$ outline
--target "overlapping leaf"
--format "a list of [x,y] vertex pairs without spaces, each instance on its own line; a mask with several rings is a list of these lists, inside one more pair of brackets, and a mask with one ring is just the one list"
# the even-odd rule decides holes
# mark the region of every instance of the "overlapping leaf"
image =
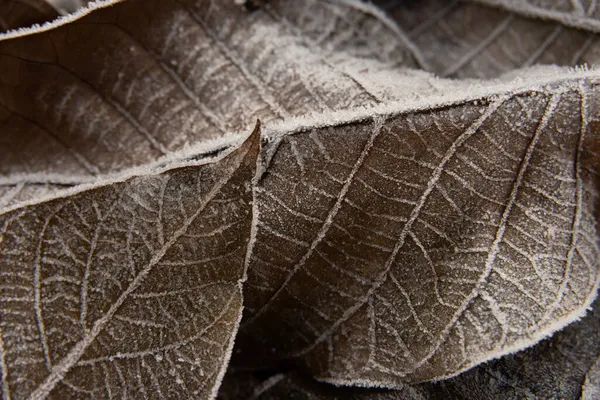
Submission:
[[381,101],[398,100],[433,90],[430,85],[408,88],[413,83],[397,67],[418,67],[442,74],[466,77],[489,77],[537,62],[571,64],[596,62],[596,35],[481,7],[430,0],[396,7],[390,11],[397,21],[388,20],[380,11],[356,1],[272,1],[254,14],[230,2],[182,2],[152,2],[132,0],[97,12],[48,33],[1,42],[0,54],[2,142],[2,204],[9,204],[98,175],[141,164],[205,140],[249,129],[255,116],[267,122],[291,116],[376,104]]
[[[495,32],[500,20],[518,18],[482,8],[428,1],[418,3],[418,10],[401,6],[395,15],[410,15],[411,26],[396,26],[373,8],[350,1],[272,2],[249,16],[245,9],[227,1],[208,7],[209,2],[188,3],[162,2],[160,6],[135,0],[105,9],[46,34],[2,42],[0,68],[2,79],[3,130],[2,174],[13,178],[3,180],[4,204],[29,197],[26,182],[34,185],[33,191],[57,188],[74,178],[113,172],[130,166],[143,164],[190,144],[250,128],[254,116],[268,121],[288,116],[375,104],[380,101],[410,97],[399,90],[408,84],[391,66],[419,67],[442,73],[446,67],[460,72],[459,76],[494,76],[511,68],[539,62],[570,64],[596,61],[592,34],[581,35],[581,48],[573,44],[576,31],[570,30],[552,49],[545,39],[551,30],[562,27],[521,19],[509,26],[501,39],[470,28],[451,34],[433,28],[440,19],[449,27],[466,20]],[[523,58],[535,53],[542,58],[508,63],[502,49],[512,45],[514,38],[526,32],[528,40],[520,53]],[[484,60],[497,59],[499,54],[505,57],[493,68]],[[454,37],[444,52],[437,47]],[[423,21],[421,15],[431,15],[438,19]],[[483,15],[489,15],[490,23],[480,23]],[[383,64],[367,62],[366,57],[380,60]],[[413,91],[427,91],[432,87],[418,87]],[[456,62],[448,65],[448,57],[456,57]],[[35,176],[43,171],[45,179]],[[476,41],[487,38],[481,45]]]
[[88,4],[91,0],[44,0],[50,4],[56,9],[63,14],[70,13],[74,12]]
[[[268,126],[259,174],[248,280],[245,289],[246,316],[236,362],[259,367],[290,361],[305,366],[316,377],[336,383],[399,386],[409,382],[448,377],[484,361],[530,345],[582,315],[595,295],[598,278],[597,194],[598,134],[598,71],[543,69],[519,71],[517,81],[447,81],[403,67],[417,67],[452,77],[489,77],[538,62],[573,65],[597,60],[592,5],[583,5],[586,24],[553,17],[546,21],[521,16],[508,0],[499,8],[435,1],[397,2],[389,15],[360,1],[271,1],[253,13],[231,1],[129,1],[97,11],[43,33],[0,40],[0,209],[28,200],[36,204],[4,213],[7,238],[5,251],[30,255],[8,260],[1,273],[30,279],[23,284],[9,280],[5,290],[24,291],[4,296],[12,334],[1,333],[4,353],[16,357],[3,363],[4,388],[43,395],[115,397],[136,393],[144,397],[210,395],[219,379],[240,311],[239,281],[250,224],[251,169],[236,151],[231,157],[246,166],[237,170],[223,160],[191,169],[172,169],[173,160],[203,159],[232,145],[257,117]],[[223,285],[201,286],[218,278],[194,276],[163,264],[173,276],[152,275],[158,269],[133,266],[177,298],[167,307],[153,296],[113,307],[134,281],[123,273],[129,264],[114,264],[108,250],[146,264],[168,235],[174,235],[172,264],[183,263],[179,250],[211,258],[212,271],[229,271]],[[215,213],[199,215],[190,238],[176,225],[189,216],[186,210],[202,203],[214,180],[223,183],[232,173],[240,175],[226,201],[214,200]],[[73,318],[59,328],[39,330],[42,296],[51,298],[50,313]],[[125,172],[139,178],[53,199],[58,190],[96,181],[113,182]],[[66,294],[55,298],[43,291],[44,278],[38,272],[57,267],[61,274],[54,284]],[[99,288],[73,290],[85,277],[92,270]],[[585,393],[593,393],[598,379],[592,368]],[[227,321],[207,331],[199,325],[220,318]],[[219,257],[236,242],[234,261]],[[95,303],[70,310],[66,304],[85,304],[82,293]],[[139,237],[132,257],[127,234]],[[128,323],[140,331],[119,338]],[[189,319],[186,306],[201,308]],[[170,318],[177,329],[168,329],[162,318]],[[112,334],[117,340],[90,340]],[[165,179],[173,184],[159,194]],[[140,325],[134,317],[151,315]],[[183,376],[176,367],[188,363]]]
[[218,399],[225,400],[250,399],[259,400],[290,398],[299,399],[309,399],[400,400],[415,400],[428,399],[435,400],[458,399],[483,400],[494,399],[582,399],[589,400],[597,398],[597,383],[591,375],[597,374],[597,358],[600,354],[600,320],[597,300],[594,304],[594,312],[548,339],[525,351],[484,364],[454,378],[434,383],[407,385],[396,391],[378,389],[344,388],[311,382],[308,378],[292,373],[281,373],[265,378],[265,374],[251,373],[231,373],[225,377]]
[[450,376],[487,359],[530,345],[562,324],[578,316],[594,297],[598,278],[598,248],[595,220],[596,184],[593,149],[598,147],[595,80],[584,79],[518,91],[513,90],[476,100],[410,112],[357,115],[346,123],[314,128],[310,124],[282,137],[268,153],[274,153],[257,189],[259,216],[258,231],[251,258],[247,288],[247,318],[240,331],[241,354],[251,359],[303,357],[317,377],[338,383],[393,385],[401,381],[419,381]]
[[[7,192],[22,182],[45,183],[38,175],[44,171],[44,179],[50,184],[112,172],[149,162],[186,146],[250,128],[256,117],[266,122],[289,116],[375,104],[379,101],[350,74],[329,66],[323,54],[301,44],[302,39],[277,20],[264,13],[248,14],[246,10],[229,2],[210,2],[140,1],[132,0],[97,12],[47,33],[0,42],[0,109],[2,125],[2,173]],[[354,71],[365,66],[351,66]]]
[[600,9],[596,1],[592,0],[486,0],[473,0],[480,3],[517,12],[535,18],[553,20],[565,25],[586,29],[597,32],[600,32]]
[[0,216],[0,269],[2,276],[0,299],[0,350],[3,398],[176,398],[212,398],[226,367],[241,313],[244,262],[250,235],[252,190],[250,183],[254,174],[260,137],[257,130],[247,142],[227,156],[218,160],[190,163],[118,182],[113,182],[56,199],[15,209]]
[[560,65],[595,64],[599,61],[598,30],[582,29],[588,27],[578,25],[571,27],[554,20],[549,21],[532,18],[514,11],[487,7],[469,2],[428,0],[412,4],[398,3],[388,11],[419,50],[429,69],[443,76],[462,78],[476,77],[489,78],[521,68],[537,64],[556,64]]
[[[417,1],[386,0],[375,2],[384,6],[388,15],[356,2],[347,0],[314,0],[300,5],[284,0],[272,0],[264,7],[268,12],[282,16],[311,40],[330,52],[334,63],[337,54],[346,52],[356,56],[376,59],[386,64],[422,69],[444,76],[460,78],[492,78],[511,71],[536,64],[557,64],[562,65],[595,64],[599,61],[598,29],[582,24],[567,26],[560,20],[542,20],[519,12],[520,7],[505,9],[485,6],[466,1],[427,0]],[[325,23],[312,12],[317,6],[325,16]],[[510,4],[524,3],[517,1]]]

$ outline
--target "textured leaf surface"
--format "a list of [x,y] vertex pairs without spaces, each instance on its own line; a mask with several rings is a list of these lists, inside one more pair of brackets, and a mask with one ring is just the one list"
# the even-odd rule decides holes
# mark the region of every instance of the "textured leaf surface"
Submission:
[[440,1],[401,2],[389,11],[394,21],[375,8],[357,1],[341,0],[287,2],[272,0],[252,14],[232,1],[149,1],[133,0],[97,11],[78,20],[42,34],[0,41],[0,207],[64,187],[66,181],[89,181],[92,177],[143,164],[195,144],[249,129],[256,117],[267,123],[301,115],[376,105],[386,101],[411,99],[437,90],[436,84],[419,78],[416,88],[410,74],[397,67],[415,67],[454,77],[493,77],[517,67],[540,63],[576,64],[593,63],[598,59],[595,33],[566,28],[560,24],[528,19],[493,8]]
[[[52,397],[163,397],[211,396],[225,367],[241,308],[240,284],[251,222],[249,200],[254,163],[246,164],[242,149],[218,163],[175,169],[173,162],[193,165],[232,146],[258,117],[266,123],[267,133],[259,174],[245,303],[248,307],[237,362],[258,367],[281,362],[303,365],[319,379],[345,384],[401,386],[408,382],[448,377],[489,359],[527,347],[582,315],[594,296],[598,279],[597,193],[598,137],[598,71],[543,68],[521,70],[498,81],[450,81],[404,67],[416,67],[452,77],[491,77],[540,62],[572,65],[597,60],[593,2],[582,6],[588,22],[527,12],[514,7],[434,1],[399,2],[385,14],[364,2],[345,0],[269,1],[253,12],[233,1],[185,0],[132,0],[94,3],[101,10],[64,19],[43,33],[0,36],[0,208],[4,208],[2,243],[7,274],[2,319],[3,390]],[[585,395],[593,398],[599,369],[592,367],[585,380]],[[224,187],[188,225],[189,209],[200,209],[220,183]],[[207,261],[207,276],[192,277],[193,261]],[[529,2],[539,9],[558,11],[559,3]]]
[[598,279],[598,243],[595,225],[597,179],[594,165],[598,143],[597,81],[593,78],[558,83],[530,89],[510,89],[479,99],[407,112],[368,112],[344,123],[302,126],[266,147],[265,152],[272,155],[257,187],[259,217],[258,230],[252,253],[246,295],[247,315],[240,331],[241,357],[253,360],[302,357],[316,377],[332,382],[386,385],[451,376],[478,363],[530,345],[582,313],[594,297]]
[[563,24],[591,30],[596,32],[600,32],[600,8],[595,0],[472,0],[480,3],[503,8],[521,13],[532,17],[553,20]]
[[[492,78],[511,71],[536,64],[549,64],[568,65],[595,64],[599,61],[598,31],[584,26],[569,27],[556,20],[542,20],[516,9],[510,10],[462,1],[427,0],[415,1],[382,1],[376,2],[384,7],[387,15],[352,1],[336,0],[323,1],[313,0],[312,5],[306,4],[306,10],[290,2],[272,0],[267,7],[288,16],[290,22],[321,46],[330,50],[334,56],[338,52],[349,52],[357,56],[377,59],[386,64],[424,69],[442,76],[461,78]],[[320,6],[327,17],[327,23],[322,23],[310,10]],[[355,32],[346,26],[354,26]]]
[[597,31],[567,26],[558,21],[551,21],[529,18],[529,14],[462,2],[451,1],[427,0],[420,2],[400,2],[388,11],[395,21],[412,41],[431,70],[443,76],[462,78],[478,77],[483,78],[495,77],[513,70],[537,64],[578,65],[585,64],[596,64],[600,58],[600,50]]
[[[1,129],[0,174],[4,176],[21,176],[20,182],[39,182],[41,171],[45,177],[56,175],[63,180],[116,172],[128,167],[144,164],[189,145],[248,129],[256,118],[267,122],[295,115],[377,104],[390,91],[392,98],[398,94],[382,86],[378,92],[371,93],[349,73],[329,65],[324,54],[317,49],[302,44],[303,39],[281,22],[263,12],[251,13],[232,2],[134,0],[103,9],[49,32],[0,42],[0,123]],[[362,69],[364,65],[355,66],[348,60],[352,72]],[[6,191],[16,189],[17,182]]]
[[552,337],[525,351],[483,364],[454,378],[435,383],[408,385],[396,390],[333,387],[329,385],[316,383],[309,378],[291,374],[277,374],[265,379],[261,374],[241,373],[227,373],[218,397],[222,400],[235,400],[244,399],[263,400],[289,398],[299,400],[303,399],[404,400],[425,400],[468,399],[472,400],[503,399],[563,399],[567,400],[596,399],[600,389],[600,384],[597,378],[597,358],[600,354],[600,301],[595,301],[592,313]]
[[254,174],[260,136],[257,132],[238,149],[221,159],[171,168],[86,190],[42,203],[15,209],[0,215],[0,271],[2,278],[0,297],[0,348],[3,398],[147,398],[210,398],[217,388],[227,363],[241,313],[241,288],[246,250],[250,235],[252,190],[250,183]]

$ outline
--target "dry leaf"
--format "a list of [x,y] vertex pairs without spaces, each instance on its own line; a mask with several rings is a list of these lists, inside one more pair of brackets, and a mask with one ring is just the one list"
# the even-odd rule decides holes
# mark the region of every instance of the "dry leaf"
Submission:
[[[375,59],[387,65],[416,68],[433,72],[440,76],[460,78],[492,78],[511,71],[536,64],[548,64],[569,65],[596,64],[600,58],[597,29],[584,23],[566,24],[568,17],[558,18],[548,21],[539,19],[543,13],[522,12],[521,1],[511,2],[517,6],[506,10],[466,1],[422,0],[418,1],[386,0],[375,2],[384,6],[388,15],[369,6],[352,0],[314,0],[297,3],[283,0],[272,0],[264,7],[267,12],[282,18],[296,29],[302,32],[308,40],[329,52],[332,64],[343,52],[358,57]],[[593,1],[586,8],[593,7]]]
[[220,400],[248,399],[259,400],[290,398],[298,399],[413,400],[436,400],[459,399],[481,400],[496,399],[541,399],[590,400],[598,398],[598,358],[600,354],[600,300],[594,301],[594,310],[584,318],[531,348],[478,366],[459,376],[438,382],[403,386],[398,390],[333,387],[329,385],[315,382],[307,377],[292,373],[280,373],[270,376],[264,373],[230,372],[226,375],[218,396]]
[[[48,355],[15,344],[42,337],[35,319],[43,297],[29,292],[45,279],[28,271],[30,282],[6,285],[7,290],[24,290],[24,295],[2,296],[9,312],[22,306],[30,313],[16,323],[33,327],[7,336],[4,314],[0,334],[8,355],[16,348],[23,358],[38,365],[6,362],[2,377],[24,393],[79,396],[122,397],[111,390],[146,390],[141,397],[180,397],[196,391],[210,398],[226,365],[241,306],[239,286],[251,222],[256,223],[250,242],[248,281],[245,285],[246,320],[239,339],[237,362],[258,367],[289,361],[302,365],[318,378],[336,383],[404,387],[404,383],[449,377],[489,359],[525,348],[581,316],[596,294],[599,264],[597,231],[598,71],[538,67],[514,72],[513,68],[544,61],[570,65],[597,60],[593,11],[576,18],[549,17],[502,2],[503,8],[437,1],[399,2],[385,14],[371,5],[351,0],[263,1],[259,10],[230,1],[188,0],[107,0],[35,31],[0,35],[0,204],[8,237],[25,241],[17,246],[5,238],[6,251],[29,255],[29,259],[7,261],[1,272],[14,275],[45,264],[35,251],[64,252],[79,276],[56,285],[64,292],[89,270],[98,270],[97,300],[89,311],[75,310],[75,329],[66,324],[48,334]],[[223,247],[238,243],[234,262],[214,261],[215,268],[225,266],[227,287],[193,291],[192,304],[210,303],[198,311],[198,321],[214,320],[216,310],[227,314],[228,322],[209,332],[182,315],[185,334],[219,350],[192,358],[183,355],[188,374],[177,379],[179,357],[143,353],[162,339],[172,344],[179,331],[161,325],[163,309],[154,303],[143,309],[152,323],[121,339],[98,343],[89,340],[97,324],[105,329],[99,337],[130,322],[116,319],[125,308],[114,309],[111,321],[102,319],[121,298],[112,278],[125,287],[127,265],[94,257],[94,233],[106,236],[111,229],[125,235],[134,215],[145,215],[138,245],[151,253],[169,233],[145,214],[155,212],[163,196],[144,197],[166,178],[183,183],[165,192],[165,205],[183,191],[190,208],[203,203],[213,173],[222,177],[243,175],[227,198],[240,209],[229,216],[230,203],[213,202],[220,212],[200,217],[198,229],[206,229],[204,218],[213,218],[233,239],[175,242],[190,252],[222,254]],[[236,170],[224,160],[180,171],[173,163],[195,164],[235,146],[257,117],[267,125],[252,220],[248,204],[254,167],[239,161],[248,145],[229,156],[246,166]],[[166,292],[189,290],[217,279],[178,273],[172,278],[149,274],[139,290],[151,279]],[[488,77],[511,71],[499,81],[450,81],[404,67],[416,67],[454,77]],[[173,205],[160,217],[167,224],[182,222],[181,210]],[[110,213],[104,223],[91,222],[106,216],[106,208],[131,206],[131,211]],[[597,372],[589,371],[586,394],[596,390]],[[16,228],[53,236],[39,248],[39,233],[27,236]],[[53,302],[81,302],[81,290]],[[185,171],[213,171],[191,180],[180,176]],[[191,370],[197,360],[208,373],[200,377]],[[126,254],[129,242],[122,240],[104,246],[118,246]],[[138,198],[118,196],[138,189]],[[239,230],[220,218],[234,218]],[[109,369],[122,362],[130,363],[118,371]],[[516,48],[514,37],[525,37]]]
[[[457,57],[459,64],[465,64],[465,52],[485,60],[496,59],[507,42],[527,31],[528,47],[522,50],[523,55],[540,54],[539,61],[572,64],[595,61],[593,42],[587,44],[585,55],[574,44],[575,36],[570,32],[553,48],[543,47],[537,38],[546,38],[556,26],[528,20],[511,24],[501,42],[486,50],[475,41],[480,37],[489,38],[486,32],[473,31],[477,27],[493,27],[506,16],[497,16],[498,11],[458,4],[445,25],[464,25],[464,20],[474,21],[473,27],[449,36],[463,46],[453,45],[439,51],[447,32],[429,31],[436,25],[418,18],[419,14],[440,17],[442,2],[422,1],[412,8],[401,3],[394,15],[406,15],[426,27],[416,37],[411,27],[398,27],[380,11],[356,1],[340,0],[271,1],[253,14],[228,1],[208,7],[209,1],[175,3],[134,0],[101,10],[73,22],[43,34],[0,42],[0,96],[3,140],[0,169],[0,207],[75,183],[87,182],[94,176],[146,163],[194,144],[249,129],[254,118],[270,121],[318,112],[368,106],[428,94],[434,83],[414,87],[411,74],[398,70],[397,66],[420,67],[442,73],[450,57]],[[532,64],[533,60],[515,63],[501,62],[499,69],[476,60],[462,67],[460,76],[494,76],[511,68]],[[582,46],[592,37],[587,34],[582,36]],[[489,23],[478,23],[488,14]],[[455,62],[447,68],[457,69]]]
[[459,78],[489,78],[521,68],[537,64],[580,65],[585,64],[594,65],[600,60],[600,49],[597,30],[587,30],[587,26],[575,25],[571,27],[565,25],[560,21],[548,21],[531,18],[517,10],[510,11],[464,2],[436,0],[426,0],[412,3],[400,2],[388,11],[418,49],[428,68],[440,75]]
[[[398,27],[380,11],[356,1],[272,1],[252,14],[228,1],[208,7],[209,1],[183,3],[134,0],[101,10],[69,24],[59,21],[60,28],[48,33],[0,42],[0,80],[2,136],[0,179],[0,207],[69,185],[89,181],[91,176],[113,172],[144,163],[202,141],[249,129],[254,118],[270,121],[310,113],[364,106],[421,95],[433,89],[428,85],[405,90],[413,84],[397,66],[420,67],[441,73],[450,68],[454,76],[489,77],[536,61],[571,65],[596,61],[595,35],[475,6],[430,0],[400,5],[391,11],[397,18]],[[507,59],[505,48],[514,44],[514,37],[526,37],[523,49],[510,51],[518,60]],[[478,29],[500,30],[497,25],[506,19],[513,20],[498,38]],[[466,29],[463,21],[473,21]],[[106,7],[106,2],[94,6]]]
[[140,398],[213,398],[225,370],[241,314],[244,261],[250,236],[252,192],[251,185],[259,149],[258,127],[252,137],[227,156],[213,160],[187,163],[169,168],[71,193],[55,199],[14,209],[0,216],[0,269],[3,279],[0,301],[2,320],[0,325],[3,398]]
[[600,8],[595,0],[490,0],[471,0],[473,1],[521,13],[534,18],[553,20],[565,25],[585,29],[596,32],[600,32]]
[[366,66],[348,58],[348,71],[329,66],[324,53],[303,44],[303,37],[280,21],[263,12],[250,13],[229,1],[218,3],[132,0],[106,8],[42,34],[0,41],[0,121],[2,132],[0,175],[6,197],[0,200],[0,206],[29,198],[26,187],[32,183],[36,194],[46,185],[53,189],[74,182],[86,182],[92,177],[147,163],[191,145],[249,129],[256,118],[269,122],[287,117],[354,107],[366,107],[398,94],[385,87],[365,88],[357,75]]
[[348,114],[346,121],[308,121],[278,137],[264,152],[271,155],[257,188],[259,223],[251,258],[246,294],[247,314],[239,333],[241,357],[252,365],[263,361],[302,357],[318,379],[341,384],[394,386],[403,381],[420,381],[450,377],[481,362],[529,346],[581,315],[597,294],[599,248],[596,229],[598,114],[596,78],[559,79],[556,83],[518,88],[510,85],[487,95],[451,103],[426,101],[420,106]]

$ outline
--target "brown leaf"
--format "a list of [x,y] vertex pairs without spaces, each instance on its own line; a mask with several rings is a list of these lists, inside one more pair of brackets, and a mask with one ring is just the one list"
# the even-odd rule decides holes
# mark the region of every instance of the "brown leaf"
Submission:
[[[269,142],[261,156],[256,222],[246,296],[249,307],[238,360],[263,367],[265,362],[298,361],[320,378],[338,383],[398,386],[404,382],[449,377],[488,359],[527,347],[580,316],[595,294],[598,272],[597,211],[596,207],[598,139],[597,71],[539,68],[516,72],[517,80],[481,81],[450,81],[401,67],[416,66],[456,76],[494,76],[510,68],[548,59],[593,60],[594,35],[558,26],[479,6],[456,5],[457,14],[443,20],[458,30],[461,16],[470,15],[464,35],[428,33],[435,23],[420,29],[430,39],[418,44],[378,9],[354,0],[271,2],[252,12],[232,1],[133,1],[94,3],[102,10],[84,10],[41,33],[0,37],[0,207],[38,203],[63,189],[140,174],[178,162],[192,162],[229,148],[258,116],[266,123]],[[504,54],[503,47],[519,29],[535,35],[525,41],[540,57],[507,63],[504,58],[493,71],[485,60]],[[548,27],[591,40],[585,49],[544,40]],[[430,1],[414,13],[416,22],[442,3]],[[62,226],[55,232],[78,242],[78,235]],[[177,208],[162,218],[178,222]],[[477,30],[477,16],[492,33]],[[231,332],[218,338],[230,343]],[[213,373],[225,358],[219,355]]]
[[[0,123],[1,129],[0,174],[8,178],[1,182],[12,192],[21,183],[60,185],[66,181],[81,180],[145,164],[193,145],[247,130],[256,118],[269,122],[287,117],[353,107],[365,107],[379,102],[364,86],[347,72],[329,66],[324,54],[302,44],[302,37],[264,12],[249,13],[232,2],[132,0],[103,9],[45,33],[0,41]],[[12,201],[27,199],[16,195]]]
[[4,280],[0,292],[0,350],[3,398],[141,398],[212,398],[225,371],[241,314],[244,262],[250,235],[252,191],[250,183],[254,174],[259,147],[258,125],[251,138],[231,153],[217,159],[191,162],[148,171],[143,175],[64,194],[58,198],[18,208],[0,215],[0,272]]
[[[336,54],[349,53],[355,56],[376,59],[385,64],[422,69],[443,77],[487,79],[537,64],[553,64],[570,66],[587,64],[592,65],[600,61],[600,43],[598,35],[600,24],[596,20],[595,25],[566,23],[571,20],[567,16],[550,20],[540,20],[540,15],[523,11],[525,1],[482,0],[477,3],[504,3],[512,5],[503,9],[465,1],[427,0],[414,1],[388,0],[377,1],[386,8],[386,14],[358,2],[350,0],[312,0],[299,4],[283,0],[271,0],[265,8],[270,12],[284,16],[287,21],[305,34],[309,40],[318,42],[319,46],[331,52],[334,64]],[[539,4],[556,4],[551,1],[535,1]],[[325,22],[315,15],[324,14]],[[571,1],[563,1],[569,8]]]
[[[217,140],[249,129],[255,117],[270,122],[308,114],[370,106],[391,101],[404,101],[436,91],[438,82],[415,78],[400,67],[418,67],[441,74],[449,68],[452,76],[488,77],[537,62],[573,65],[597,60],[594,34],[568,29],[556,23],[544,23],[484,7],[438,1],[402,2],[390,11],[397,20],[397,25],[379,10],[357,1],[341,0],[288,2],[272,0],[253,13],[233,2],[133,0],[120,4],[116,1],[94,5],[105,8],[86,16],[85,9],[75,16],[75,22],[58,21],[54,30],[20,38],[0,37],[0,208],[35,196],[153,161],[208,140]],[[509,58],[504,48],[514,45],[514,36],[527,37],[522,49],[513,49]],[[500,31],[498,25],[507,18],[513,20]],[[491,38],[488,30],[503,33]]]
[[227,373],[219,394],[219,400],[237,400],[242,399],[263,400],[287,398],[320,400],[331,399],[374,400],[437,400],[460,399],[480,400],[497,399],[542,399],[589,400],[597,398],[600,386],[597,376],[598,366],[597,360],[600,353],[600,300],[595,300],[592,313],[530,349],[480,365],[461,375],[441,382],[407,385],[397,390],[335,387],[313,381],[309,378],[292,373],[281,373],[265,378],[260,373]]
[[241,362],[252,365],[263,361],[301,358],[319,379],[340,384],[388,386],[453,376],[481,362],[527,347],[580,316],[595,296],[598,279],[597,196],[598,100],[596,77],[532,86],[505,88],[478,98],[435,105],[369,111],[332,124],[322,121],[307,122],[278,136],[278,140],[264,148],[268,157],[257,190],[259,220],[246,289],[246,317],[239,334]]
[[73,13],[85,6],[92,0],[44,0],[49,3],[57,10],[62,14]]
[[570,27],[559,21],[549,21],[529,18],[529,14],[520,13],[518,7],[509,11],[466,2],[430,0],[408,4],[401,2],[389,11],[400,27],[405,30],[432,70],[441,76],[461,78],[492,78],[519,68],[529,67],[536,64],[580,65],[587,64],[592,65],[600,62],[600,41],[596,30],[583,29],[579,26]]
[[553,20],[565,25],[596,32],[600,32],[600,8],[595,0],[472,0],[472,1],[496,7],[502,8],[535,18]]

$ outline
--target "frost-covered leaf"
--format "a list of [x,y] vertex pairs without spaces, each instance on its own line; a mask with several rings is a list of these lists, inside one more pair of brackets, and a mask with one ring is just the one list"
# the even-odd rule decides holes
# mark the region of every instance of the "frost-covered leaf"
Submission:
[[454,378],[445,381],[418,385],[432,397],[441,400],[447,398],[466,398],[474,400],[499,399],[595,399],[600,388],[600,382],[591,375],[600,353],[600,300],[595,300],[593,311],[580,321],[569,326],[552,337],[527,350],[484,364]]
[[584,385],[581,397],[581,400],[592,400],[596,399],[600,397],[600,355],[589,369],[585,377]]
[[[441,76],[461,78],[492,78],[513,70],[537,64],[551,64],[568,65],[597,64],[600,59],[600,47],[597,27],[586,24],[565,24],[564,19],[541,20],[541,15],[521,11],[524,1],[503,1],[517,6],[504,8],[464,1],[426,0],[415,1],[391,0],[376,1],[386,12],[376,10],[365,3],[351,0],[308,0],[300,3],[283,0],[271,0],[263,7],[266,11],[281,18],[306,36],[307,40],[330,52],[333,64],[339,54],[348,53],[354,56],[375,59],[390,65],[424,69]],[[589,13],[595,13],[595,2],[587,2],[581,6]],[[483,0],[478,3],[497,3]],[[570,7],[572,2],[562,1]],[[548,8],[552,1],[547,1]]]
[[191,145],[249,129],[256,118],[268,122],[292,116],[375,104],[400,92],[381,85],[369,92],[373,78],[362,84],[366,65],[346,56],[347,68],[332,66],[318,48],[305,45],[300,34],[262,10],[251,13],[233,2],[132,0],[99,10],[48,32],[16,38],[4,37],[0,44],[0,173],[4,178],[5,191],[16,192],[19,183],[50,184],[120,171],[125,168],[143,164]]
[[228,155],[217,159],[191,162],[146,170],[144,175],[102,184],[39,203],[17,208],[0,215],[0,272],[2,279],[0,290],[0,351],[3,398],[57,398],[212,398],[225,371],[241,314],[242,281],[251,223],[252,182],[259,150],[258,126],[249,140]]
[[[513,70],[537,64],[551,64],[568,65],[597,64],[600,59],[600,50],[598,30],[582,26],[570,27],[556,20],[547,21],[521,13],[516,9],[508,10],[465,1],[423,0],[418,1],[384,0],[376,2],[385,7],[386,13],[351,0],[312,0],[311,4],[305,3],[306,9],[286,0],[271,0],[268,5],[274,12],[286,15],[290,23],[300,29],[312,40],[335,53],[348,52],[357,56],[377,59],[387,64],[425,69],[441,76],[460,78],[492,78]],[[318,6],[327,17],[325,24],[310,10]],[[519,0],[514,3],[525,3]]]
[[587,29],[591,31],[600,32],[600,8],[596,0],[470,0],[480,3],[509,10],[535,18],[553,20],[562,24],[582,29]]
[[423,396],[422,392],[409,386],[391,391],[373,388],[360,388],[338,387],[317,382],[308,377],[299,375],[295,373],[279,373],[265,378],[263,374],[239,373],[228,373],[225,377],[217,398],[219,400],[276,400],[283,399],[306,400],[430,400]]
[[489,78],[521,68],[537,64],[550,64],[569,65],[596,64],[600,59],[600,38],[596,31],[569,27],[557,21],[549,21],[531,18],[526,14],[465,2],[437,0],[425,0],[417,2],[399,2],[388,11],[398,25],[414,43],[431,70],[443,76],[462,78],[478,77]]
[[244,399],[263,400],[289,398],[300,399],[407,400],[436,400],[459,399],[479,400],[498,399],[541,399],[588,400],[597,399],[600,392],[600,382],[598,378],[598,357],[600,353],[600,300],[595,300],[592,313],[530,349],[486,363],[456,377],[434,383],[406,385],[398,390],[388,390],[334,387],[330,385],[316,383],[309,378],[290,373],[280,373],[269,376],[263,373],[227,373],[219,394],[219,400],[235,400]]
[[[435,81],[412,80],[414,72],[405,72],[398,67],[415,67],[453,76],[492,77],[513,68],[541,62],[571,65],[597,60],[594,34],[565,28],[558,24],[526,19],[492,8],[433,0],[401,3],[389,11],[396,22],[372,6],[353,0],[268,1],[253,13],[231,1],[186,0],[182,2],[130,0],[120,5],[117,0],[94,3],[92,8],[108,7],[88,15],[84,9],[73,20],[58,21],[54,30],[24,37],[0,36],[0,207],[63,188],[68,181],[85,182],[97,176],[144,164],[206,140],[215,140],[250,129],[255,117],[267,123],[301,115],[377,105],[383,102],[410,99],[437,90]],[[512,21],[501,32],[498,25],[507,18]],[[490,31],[503,33],[490,38]]]
[[[257,365],[291,359],[304,363],[316,377],[338,383],[389,385],[450,376],[488,359],[529,346],[581,315],[595,294],[598,275],[598,251],[596,202],[598,139],[598,71],[542,68],[518,71],[515,81],[447,81],[405,67],[417,67],[454,76],[495,76],[507,69],[557,57],[563,65],[594,60],[595,36],[551,22],[540,22],[482,6],[457,5],[452,21],[446,14],[421,28],[425,38],[436,23],[465,28],[466,36],[435,33],[418,45],[409,32],[369,4],[347,0],[269,1],[253,12],[233,1],[187,0],[132,0],[92,3],[99,11],[82,10],[37,34],[23,33],[0,36],[0,207],[11,207],[25,200],[35,203],[57,190],[134,173],[148,163],[162,166],[231,146],[257,117],[267,125],[269,142],[263,152],[256,210],[260,211],[246,292],[248,311],[238,361]],[[539,54],[533,61],[483,61],[516,45],[510,36],[530,32],[537,38],[548,34],[538,24],[591,38],[585,50],[575,46],[527,38],[524,55]],[[420,21],[441,2],[405,2],[421,8],[410,21]],[[501,36],[489,36],[474,23],[481,12],[484,29],[496,27]],[[510,18],[509,24],[494,25],[498,18]]]
[[599,253],[596,226],[598,123],[600,116],[597,77],[575,79],[576,71],[571,78],[530,86],[523,82],[489,88],[487,95],[471,95],[460,100],[423,99],[423,104],[405,104],[313,120],[282,128],[265,148],[265,163],[257,189],[259,219],[246,288],[246,316],[239,333],[240,363],[300,358],[317,378],[335,383],[394,386],[404,381],[421,381],[452,376],[481,362],[527,347],[578,317],[594,298],[598,281]]

